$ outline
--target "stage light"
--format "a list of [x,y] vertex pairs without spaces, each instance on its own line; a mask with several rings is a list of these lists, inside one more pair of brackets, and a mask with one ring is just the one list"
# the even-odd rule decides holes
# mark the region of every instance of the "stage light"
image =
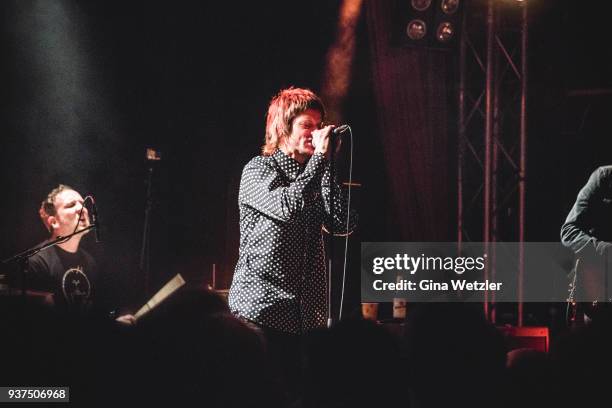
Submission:
[[413,40],[420,40],[426,35],[427,31],[427,27],[424,21],[416,19],[411,21],[410,21],[407,27],[406,32],[409,38]]
[[452,15],[452,14],[456,13],[459,8],[459,0],[442,0],[441,4],[441,8],[444,13],[448,15]]
[[431,0],[411,0],[412,7],[417,10],[419,11],[423,11],[427,9],[431,4]]
[[447,42],[453,37],[454,33],[454,28],[452,24],[448,22],[444,22],[440,24],[439,24],[438,28],[436,32],[436,37],[440,42],[445,43]]
[[421,47],[450,50],[455,48],[459,41],[462,10],[464,6],[464,1],[458,0],[395,0],[396,4],[394,14],[395,22],[393,38],[397,45],[415,47]]

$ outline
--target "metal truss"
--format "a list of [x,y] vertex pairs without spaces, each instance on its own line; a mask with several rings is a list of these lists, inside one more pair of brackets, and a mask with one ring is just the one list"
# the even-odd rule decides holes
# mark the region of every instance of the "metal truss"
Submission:
[[[458,176],[457,180],[458,198],[458,222],[457,239],[460,246],[464,242],[485,242],[485,252],[489,254],[489,266],[485,272],[485,278],[495,279],[495,255],[491,242],[524,242],[525,234],[526,157],[527,137],[526,127],[528,26],[527,21],[528,1],[516,1],[472,0],[466,4],[459,53],[458,130]],[[524,248],[521,244],[517,255],[518,326],[522,326],[523,316],[522,292],[524,275]],[[485,294],[484,310],[490,320],[495,323],[495,296],[492,292]]]

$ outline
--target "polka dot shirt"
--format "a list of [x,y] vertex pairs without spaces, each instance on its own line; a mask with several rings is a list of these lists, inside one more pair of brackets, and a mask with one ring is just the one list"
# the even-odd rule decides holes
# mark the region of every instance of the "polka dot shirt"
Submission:
[[[271,156],[257,156],[245,166],[242,175],[239,194],[240,226],[240,242],[239,257],[229,294],[229,305],[233,313],[263,326],[290,333],[302,333],[312,328],[323,326],[327,318],[327,282],[322,229],[329,219],[330,175],[329,163],[322,154],[314,154],[304,166],[278,150]],[[346,202],[339,186],[333,182],[334,206],[334,231],[346,230]],[[356,215],[351,213],[350,229],[355,228]]]

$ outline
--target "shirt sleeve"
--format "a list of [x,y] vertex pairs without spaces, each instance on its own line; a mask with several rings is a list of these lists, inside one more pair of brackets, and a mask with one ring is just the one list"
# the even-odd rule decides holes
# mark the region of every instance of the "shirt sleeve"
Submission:
[[28,268],[26,276],[26,287],[29,289],[53,293],[56,289],[57,283],[51,274],[50,267],[42,256],[36,255],[30,258],[28,262]]
[[612,244],[598,239],[591,234],[591,229],[595,223],[594,209],[598,200],[600,199],[602,187],[603,169],[601,167],[592,173],[588,181],[578,194],[577,198],[561,229],[561,240],[563,245],[579,253],[589,245],[592,245],[596,252],[600,254],[604,254],[607,248],[611,246]]
[[304,208],[315,203],[320,189],[320,182],[324,168],[324,157],[320,154],[316,154],[311,157],[302,173],[292,182],[287,185],[278,170],[267,163],[260,157],[253,160],[246,165],[242,175],[239,194],[239,203],[252,208],[261,213],[280,222],[288,222],[295,218]]
[[[348,233],[353,232],[356,227],[358,218],[356,212],[351,209],[347,218],[348,207],[347,198],[335,179],[331,182],[331,170],[328,162],[326,164],[321,185],[325,215],[326,215],[324,225],[325,229],[329,232],[333,231],[334,234],[346,234],[348,224]],[[331,197],[333,197],[333,221],[331,218]]]

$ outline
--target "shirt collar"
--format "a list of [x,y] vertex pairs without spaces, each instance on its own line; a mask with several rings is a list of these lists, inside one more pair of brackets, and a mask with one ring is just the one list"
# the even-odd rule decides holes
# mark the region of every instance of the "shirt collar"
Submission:
[[305,167],[305,164],[301,164],[294,159],[285,154],[281,149],[277,149],[273,155],[274,160],[275,160],[279,167],[285,174],[289,180],[295,180]]

